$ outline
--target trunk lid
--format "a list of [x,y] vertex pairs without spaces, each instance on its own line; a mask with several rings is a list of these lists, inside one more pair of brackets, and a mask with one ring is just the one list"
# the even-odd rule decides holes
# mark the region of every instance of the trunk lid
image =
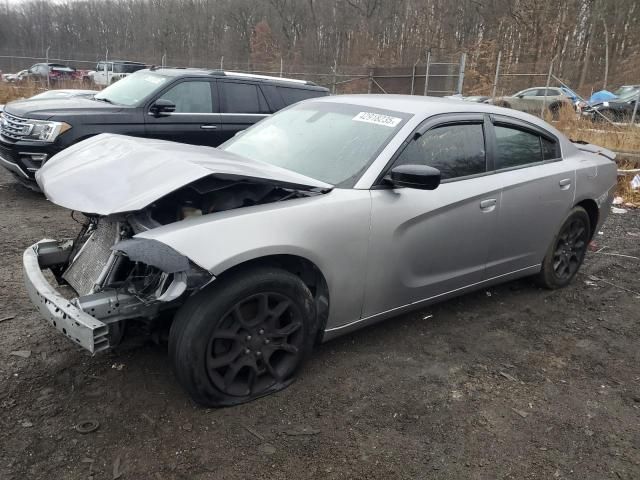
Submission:
[[573,141],[574,146],[580,150],[594,154],[601,155],[613,161],[616,157],[616,153],[610,150],[600,146],[580,141]]

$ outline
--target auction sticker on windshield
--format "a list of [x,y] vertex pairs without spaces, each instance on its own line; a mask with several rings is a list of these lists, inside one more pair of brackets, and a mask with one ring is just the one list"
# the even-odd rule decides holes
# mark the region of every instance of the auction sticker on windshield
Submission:
[[143,81],[144,80],[155,85],[163,84],[166,80],[166,78],[158,76],[152,75],[146,75],[143,77]]
[[369,112],[359,112],[353,119],[354,121],[358,121],[391,127],[395,127],[401,122],[401,118],[380,114]]

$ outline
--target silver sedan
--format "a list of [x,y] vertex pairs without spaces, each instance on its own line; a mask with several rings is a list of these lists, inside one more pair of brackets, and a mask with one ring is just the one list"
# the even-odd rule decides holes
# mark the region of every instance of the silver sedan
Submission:
[[[574,143],[537,117],[489,105],[417,97],[364,95],[328,97],[301,102],[255,125],[216,149],[107,134],[91,138],[59,153],[39,170],[36,180],[47,197],[58,205],[84,213],[85,223],[75,239],[37,242],[23,253],[26,284],[32,301],[51,325],[90,352],[105,350],[121,340],[126,322],[143,322],[149,330],[158,329],[170,318],[169,350],[179,381],[197,403],[209,406],[236,405],[279,390],[292,383],[316,343],[429,304],[512,279],[531,275],[547,288],[565,287],[576,275],[592,237],[607,216],[617,179],[613,153],[592,145]],[[50,268],[60,285],[52,286],[42,272]]]

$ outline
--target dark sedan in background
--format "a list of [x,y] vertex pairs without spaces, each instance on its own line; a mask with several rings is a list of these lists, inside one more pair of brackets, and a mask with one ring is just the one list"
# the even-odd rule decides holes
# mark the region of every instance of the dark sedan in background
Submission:
[[[630,89],[625,93],[617,98],[593,104],[584,108],[582,114],[587,117],[589,117],[594,121],[630,122],[633,116],[634,110],[640,95],[640,88],[638,89]],[[640,122],[640,112],[636,112],[635,122]]]

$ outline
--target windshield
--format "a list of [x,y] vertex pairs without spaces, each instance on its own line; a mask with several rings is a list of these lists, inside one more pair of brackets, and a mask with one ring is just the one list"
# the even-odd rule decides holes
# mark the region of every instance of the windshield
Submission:
[[572,99],[576,99],[580,98],[579,95],[578,95],[570,89],[566,87],[561,87],[561,90],[565,95],[566,96]]
[[145,66],[144,65],[132,64],[114,64],[113,69],[115,73],[133,73],[137,71],[145,68]]
[[637,91],[640,87],[631,85],[627,85],[619,88],[613,92],[613,94],[620,97],[623,96],[631,92]]
[[146,70],[137,72],[128,76],[104,89],[94,97],[97,100],[103,100],[117,105],[132,106],[139,104],[162,86],[168,82],[169,78]]
[[640,89],[633,89],[628,91],[624,94],[619,96],[618,101],[626,102],[637,99],[639,92],[640,94]]
[[248,158],[281,167],[333,185],[352,186],[361,174],[395,135],[410,116],[404,113],[348,104],[325,102],[302,102],[276,114],[223,144],[219,148]]

